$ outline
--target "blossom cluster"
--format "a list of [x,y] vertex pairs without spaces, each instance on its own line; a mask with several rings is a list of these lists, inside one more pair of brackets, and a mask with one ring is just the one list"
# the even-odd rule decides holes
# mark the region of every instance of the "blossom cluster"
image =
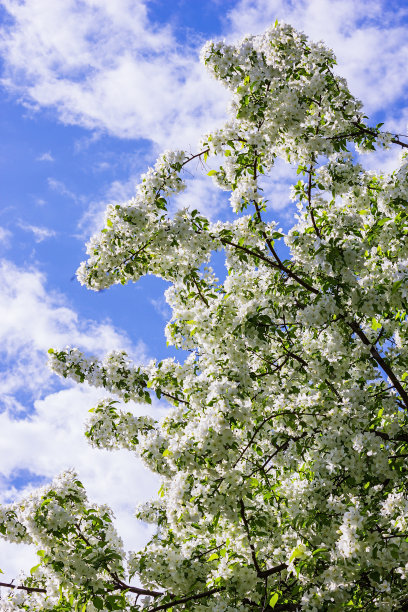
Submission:
[[[115,595],[115,581],[118,585],[125,574],[124,566],[125,556],[122,543],[113,526],[112,513],[107,506],[90,505],[82,484],[73,470],[62,473],[48,486],[38,490],[8,510],[9,516],[1,523],[3,536],[10,541],[16,541],[16,531],[10,516],[24,529],[24,539],[19,529],[19,540],[28,541],[37,548],[38,564],[31,569],[30,577],[22,581],[25,588],[14,588],[8,598],[0,601],[0,609],[5,612],[16,610],[40,611],[47,610],[68,610],[81,606],[92,612],[103,609],[121,609],[129,603],[124,594]],[[122,608],[113,607],[116,600]],[[106,600],[106,590],[111,598]]]

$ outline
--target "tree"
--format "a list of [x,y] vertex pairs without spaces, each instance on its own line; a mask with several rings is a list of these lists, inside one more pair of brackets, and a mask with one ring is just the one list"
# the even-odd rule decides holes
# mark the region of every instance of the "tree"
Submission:
[[[333,53],[284,24],[277,23],[264,34],[246,38],[236,46],[210,42],[202,50],[202,59],[211,73],[232,91],[231,118],[223,128],[205,137],[198,154],[166,151],[143,177],[134,200],[107,208],[106,227],[88,245],[89,260],[78,269],[79,280],[94,291],[152,274],[171,282],[166,294],[173,315],[165,330],[169,344],[191,352],[182,364],[170,359],[136,367],[125,353],[111,353],[101,362],[74,349],[50,350],[51,367],[60,375],[107,389],[112,396],[95,406],[85,434],[93,446],[112,449],[122,447],[136,453],[163,479],[158,498],[138,509],[139,519],[157,524],[157,532],[143,551],[126,556],[113,526],[110,508],[92,505],[75,473],[67,472],[23,502],[1,508],[0,531],[8,540],[30,542],[39,548],[39,564],[18,587],[14,586],[0,604],[0,610],[148,610],[240,611],[263,610],[408,610],[408,503],[405,459],[408,455],[408,386],[407,161],[402,153],[399,167],[389,175],[365,171],[355,155],[382,147],[408,147],[399,137],[369,125],[360,102],[351,95],[344,80],[333,73]],[[168,198],[184,190],[183,172],[187,163],[212,157],[219,165],[208,173],[220,188],[230,192],[235,221],[212,223],[196,210],[180,210],[171,219],[167,211]],[[296,166],[300,179],[292,188],[300,214],[287,234],[271,220],[261,186],[264,174],[272,174],[278,157]],[[150,402],[152,392],[173,406],[162,421],[134,416],[122,402]],[[213,252],[223,250],[228,276],[218,281],[209,263]],[[134,577],[142,587],[129,586]]]

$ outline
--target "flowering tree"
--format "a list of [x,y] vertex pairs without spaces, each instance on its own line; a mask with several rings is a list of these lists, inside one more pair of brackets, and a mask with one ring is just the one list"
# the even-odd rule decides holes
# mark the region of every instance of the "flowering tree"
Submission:
[[[286,25],[277,23],[263,35],[245,38],[238,46],[210,42],[202,50],[202,59],[211,73],[233,92],[230,119],[223,128],[205,137],[198,154],[166,151],[143,177],[134,200],[107,208],[106,227],[88,245],[89,260],[78,269],[79,280],[94,291],[152,274],[171,282],[166,294],[173,315],[166,328],[168,343],[191,353],[183,363],[168,359],[137,368],[124,353],[111,353],[101,362],[74,349],[50,350],[50,366],[60,375],[106,389],[112,395],[94,408],[85,434],[93,446],[110,449],[125,448],[137,454],[162,480],[158,498],[138,509],[138,519],[157,524],[157,533],[141,552],[126,554],[113,526],[110,508],[92,505],[75,473],[69,471],[28,499],[0,509],[0,531],[8,541],[31,543],[38,548],[39,564],[1,600],[0,611],[188,610],[225,612],[259,610],[408,610],[408,500],[405,459],[408,455],[408,351],[407,346],[408,166],[403,154],[398,168],[390,174],[367,172],[355,159],[355,152],[393,146],[408,147],[397,136],[368,125],[360,104],[349,91],[345,80],[333,74],[334,54]],[[171,218],[166,210],[169,197],[184,190],[183,170],[193,159],[214,157],[218,169],[209,172],[219,187],[230,192],[235,221],[212,223],[196,210],[181,210]],[[301,179],[292,187],[299,211],[294,226],[285,234],[274,221],[267,221],[268,204],[261,189],[263,174],[273,174],[277,157],[296,165]],[[171,408],[163,420],[134,416],[122,406],[125,401],[149,403],[153,394],[168,401]],[[209,264],[213,251],[224,251],[227,279],[219,282]]]

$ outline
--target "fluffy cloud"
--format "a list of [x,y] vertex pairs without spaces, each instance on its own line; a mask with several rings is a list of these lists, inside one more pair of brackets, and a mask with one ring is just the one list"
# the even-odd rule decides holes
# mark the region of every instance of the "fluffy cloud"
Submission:
[[[116,518],[116,524],[128,550],[139,550],[147,540],[150,530],[133,517],[136,504],[144,501],[156,494],[159,487],[158,479],[145,468],[140,461],[125,451],[110,452],[91,448],[87,443],[83,434],[83,423],[89,410],[101,397],[101,393],[91,389],[74,387],[50,394],[43,399],[35,402],[35,411],[29,418],[21,419],[15,418],[9,410],[0,414],[2,473],[0,484],[0,502],[7,502],[17,499],[27,493],[34,486],[38,486],[40,480],[48,481],[59,472],[70,467],[74,467],[85,486],[90,499],[97,503],[107,503],[113,508]],[[7,578],[16,577],[20,569],[27,570],[35,564],[35,552],[29,547],[12,545],[0,542],[0,566]],[[148,411],[155,417],[162,415],[162,409],[158,406]],[[13,484],[21,476],[26,484],[21,490]]]
[[[60,3],[49,0],[3,0],[11,19],[5,24],[0,49],[4,59],[2,84],[36,108],[51,107],[63,122],[80,125],[94,131],[90,138],[97,138],[101,130],[119,137],[146,139],[156,148],[193,147],[201,134],[224,120],[228,96],[222,86],[210,79],[198,61],[199,35],[191,44],[178,42],[175,26],[154,23],[145,0],[70,0]],[[321,39],[334,49],[338,59],[338,72],[347,78],[352,92],[363,101],[368,113],[386,114],[387,128],[406,133],[407,113],[404,95],[408,84],[406,28],[402,25],[408,10],[383,0],[239,0],[224,17],[224,35],[230,42],[247,33],[261,32],[277,18],[293,24],[316,40]],[[92,202],[79,225],[87,234],[100,226],[105,202],[126,200],[133,195],[135,180],[132,175],[124,184],[113,183],[99,201]],[[223,205],[213,193],[206,195],[204,182],[199,179],[191,189],[203,212],[214,217]],[[280,208],[279,201],[287,200],[285,179],[279,186],[275,171],[273,207]],[[50,178],[49,187],[74,200],[79,199],[62,183]]]
[[[145,0],[119,0],[113,3],[108,0],[67,0],[61,3],[50,0],[4,0],[4,5],[11,18],[4,30],[0,49],[4,58],[3,85],[19,94],[29,105],[54,108],[62,121],[96,130],[103,130],[120,137],[146,139],[161,147],[188,145],[194,146],[199,135],[224,119],[227,95],[221,86],[209,78],[198,62],[196,37],[195,45],[179,44],[176,37],[177,32],[168,25],[157,24],[150,18]],[[369,113],[387,108],[402,100],[408,82],[406,29],[401,23],[407,11],[394,3],[387,4],[383,0],[298,0],[240,0],[225,18],[225,36],[232,40],[248,32],[256,34],[277,18],[290,22],[317,40],[322,39],[334,49],[339,61],[339,72],[346,76],[353,92],[362,99]]]
[[9,246],[11,237],[12,237],[12,233],[8,230],[3,227],[0,226],[0,245],[6,248]]
[[[155,24],[149,20],[145,2],[138,0],[119,0],[113,3],[108,0],[67,0],[61,3],[50,0],[15,1],[5,0],[4,5],[11,18],[11,25],[5,27],[1,49],[5,62],[2,84],[23,96],[26,102],[38,107],[54,107],[62,121],[81,125],[88,128],[107,131],[117,136],[128,138],[144,138],[162,146],[195,144],[202,130],[208,128],[224,115],[226,94],[220,85],[211,80],[197,61],[197,49],[180,47],[170,27]],[[200,116],[199,130],[195,119]]]
[[49,151],[39,155],[36,159],[36,161],[46,161],[51,162],[55,161],[55,160],[50,151]]
[[63,196],[76,202],[79,198],[70,190],[69,190],[63,182],[53,178],[49,177],[47,180],[48,187],[52,190]]
[[[126,335],[114,328],[111,323],[79,322],[77,313],[66,305],[64,296],[47,290],[44,276],[34,269],[22,269],[4,260],[0,266],[0,282],[2,289],[0,300],[0,356],[5,365],[0,380],[2,389],[3,405],[0,414],[0,453],[1,457],[0,502],[8,502],[17,498],[42,482],[48,481],[63,469],[74,467],[85,484],[90,498],[99,503],[109,503],[115,511],[119,530],[128,548],[139,548],[147,538],[148,530],[132,518],[135,504],[155,494],[159,486],[155,478],[142,466],[141,462],[124,451],[113,453],[95,450],[88,446],[83,435],[83,423],[89,410],[104,395],[101,391],[71,384],[61,385],[45,366],[46,351],[50,345],[61,347],[69,343],[80,346],[89,353],[98,354],[117,348],[126,348],[137,361],[147,360],[144,345],[132,346]],[[0,543],[1,568],[10,579],[20,567],[26,569],[34,564],[32,550],[22,546],[12,546]],[[163,414],[163,407],[156,403],[148,412],[157,418]],[[144,413],[145,407],[133,407],[138,413]],[[17,401],[23,393],[24,406]]]
[[66,305],[66,299],[63,295],[47,290],[44,276],[37,269],[22,269],[8,261],[1,261],[0,266],[0,355],[6,366],[0,373],[3,401],[11,400],[13,394],[20,390],[32,394],[36,398],[40,396],[41,390],[50,384],[51,375],[45,366],[47,349],[51,347],[62,347],[68,344],[82,346],[84,350],[94,354],[103,353],[108,350],[123,348],[137,353],[143,358],[144,349],[141,344],[137,349],[132,348],[126,335],[114,328],[110,322],[96,323],[92,321],[79,322],[77,313]]
[[25,231],[32,233],[35,241],[39,243],[48,238],[56,236],[56,232],[49,228],[43,227],[27,224],[21,222],[17,225]]

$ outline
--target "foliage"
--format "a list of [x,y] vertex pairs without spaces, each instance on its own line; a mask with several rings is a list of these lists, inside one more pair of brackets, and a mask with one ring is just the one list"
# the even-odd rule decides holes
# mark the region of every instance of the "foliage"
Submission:
[[[199,154],[166,151],[143,177],[134,200],[107,208],[106,227],[88,245],[89,260],[77,271],[81,282],[95,291],[152,273],[171,282],[166,294],[173,315],[165,330],[169,344],[191,352],[182,364],[170,359],[135,367],[125,353],[110,353],[103,362],[70,348],[49,351],[51,367],[60,375],[106,389],[111,395],[93,410],[86,434],[93,445],[110,449],[124,447],[137,454],[162,480],[158,498],[138,509],[139,519],[157,524],[157,533],[142,551],[125,555],[108,508],[92,506],[75,474],[69,471],[25,501],[1,509],[0,531],[9,540],[30,542],[39,548],[39,566],[0,603],[0,610],[122,610],[220,612],[260,610],[402,610],[408,607],[408,504],[405,461],[408,451],[407,416],[408,406],[407,225],[408,167],[404,155],[394,173],[365,172],[356,154],[394,145],[408,147],[398,137],[368,125],[360,103],[349,91],[345,80],[333,74],[334,56],[323,44],[315,44],[289,26],[277,23],[264,34],[246,38],[236,46],[211,42],[201,51],[204,64],[233,94],[230,119],[224,127],[204,137]],[[184,189],[183,167],[199,158],[204,162],[211,157],[219,165],[208,173],[219,187],[230,192],[235,221],[212,223],[196,210],[179,210],[172,218],[168,212],[168,199]],[[261,185],[279,157],[297,167],[299,180],[291,189],[299,211],[293,227],[286,233],[273,221]],[[123,402],[149,402],[152,394],[166,399],[172,407],[161,421],[136,416],[123,410]],[[220,282],[209,265],[214,251],[224,251],[227,277]],[[133,577],[144,587],[128,586]]]

